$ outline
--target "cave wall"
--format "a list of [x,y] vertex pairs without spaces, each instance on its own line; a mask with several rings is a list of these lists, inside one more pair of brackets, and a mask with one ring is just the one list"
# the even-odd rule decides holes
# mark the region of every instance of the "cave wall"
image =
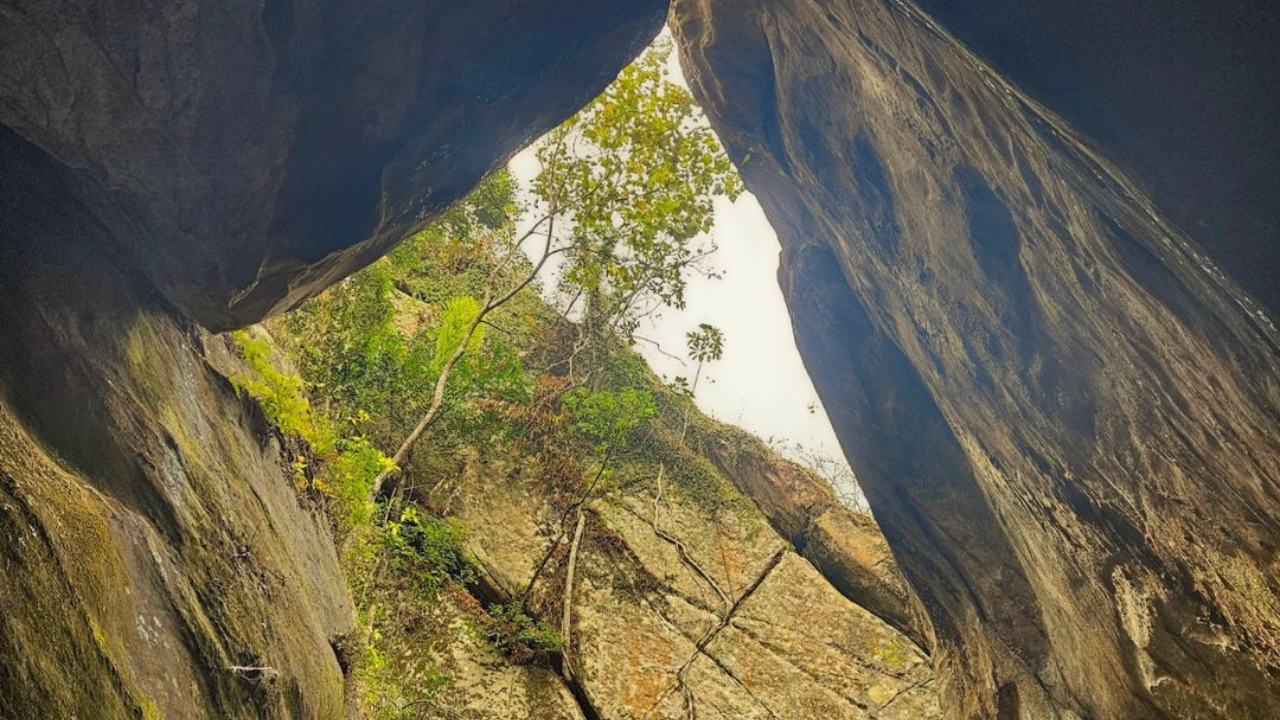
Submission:
[[[1142,184],[1100,152],[1067,121],[1013,83],[913,3],[882,1],[676,0],[672,19],[691,86],[781,238],[781,278],[804,359],[878,521],[925,612],[944,705],[953,718],[1270,718],[1280,704],[1280,640],[1277,551],[1280,534],[1280,346],[1270,317],[1149,199]],[[1195,178],[1152,178],[1193,198]],[[1069,74],[1074,57],[1051,56]],[[1166,32],[1157,22],[1134,31]],[[1049,16],[1045,3],[1027,15]],[[1106,10],[1089,20],[1107,26]]]
[[240,326],[293,305],[371,261],[443,210],[514,152],[585,104],[658,32],[667,9],[659,0],[593,2],[316,2],[287,0],[202,2],[0,0],[0,718],[337,718],[349,712],[344,666],[353,613],[326,522],[293,482],[292,458],[260,412],[215,369],[235,360],[205,331]]
[[[71,200],[59,165],[8,131],[0,131],[0,154],[20,168],[0,175],[0,520],[0,719],[9,720],[84,718],[301,718],[327,720],[346,716],[341,648],[353,627],[352,609],[325,516],[296,490],[288,456],[264,415],[206,362],[203,332],[170,314],[166,303],[123,262],[102,250],[102,228],[87,210]],[[271,667],[246,677],[234,667]]]
[[106,235],[180,311],[214,330],[242,326],[292,306],[372,261],[471,189],[488,172],[591,100],[656,34],[666,13],[666,0],[423,2],[397,0],[243,0],[207,2],[4,0],[0,10],[0,122],[74,172],[73,192],[106,228]]
[[1187,230],[1224,270],[1275,316],[1280,313],[1280,171],[1280,54],[1280,14],[1269,0],[1131,0],[1121,3],[1098,0],[1069,0],[1054,3],[1001,0],[968,1],[918,0],[921,7],[1004,76],[1033,95],[1129,171],[1173,223]]

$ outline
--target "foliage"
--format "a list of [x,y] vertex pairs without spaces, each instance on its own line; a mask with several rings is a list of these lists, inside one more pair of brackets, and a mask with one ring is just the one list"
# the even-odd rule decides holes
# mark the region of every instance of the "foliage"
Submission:
[[546,664],[551,656],[561,653],[563,646],[562,638],[552,625],[529,616],[519,601],[508,604],[495,604],[489,608],[489,621],[486,625],[486,633],[490,641],[516,665],[537,664]]
[[269,419],[279,427],[283,434],[301,437],[310,441],[316,439],[317,433],[312,418],[310,403],[305,394],[303,381],[299,378],[280,371],[271,360],[271,346],[267,341],[242,330],[234,333],[233,338],[249,369],[249,373],[239,373],[230,378],[237,392],[246,393],[257,401]]
[[[486,326],[482,324],[473,333],[467,352],[455,367],[451,379],[451,390],[455,405],[461,406],[464,402],[486,398],[501,398],[515,402],[528,402],[531,382],[515,349],[507,342],[500,340],[488,340]],[[431,367],[433,376],[438,376],[444,365],[458,348],[481,308],[480,303],[471,296],[465,295],[449,299],[436,332],[436,348]]]
[[[481,304],[473,297],[464,295],[448,300],[436,337],[435,353],[430,366],[432,376],[438,376],[447,361],[458,350],[467,334],[469,328],[482,309]],[[483,344],[485,330],[482,325],[472,335],[467,348],[467,352],[475,352]]]
[[473,238],[490,231],[509,229],[517,212],[515,203],[516,181],[506,169],[500,169],[487,177],[460,202],[456,204],[435,222],[434,226],[447,238]]
[[272,360],[272,349],[268,340],[255,337],[247,331],[236,331],[233,338],[250,371],[233,376],[232,381],[238,392],[245,392],[258,401],[267,416],[285,435],[302,439],[309,445],[311,453],[321,461],[323,468],[308,467],[305,455],[299,458],[295,467],[298,477],[337,504],[336,524],[345,531],[368,520],[367,490],[378,473],[390,466],[390,460],[359,433],[341,437],[336,425],[325,416],[314,412],[305,391],[306,385],[302,379],[280,370]]
[[362,411],[374,419],[370,431],[378,440],[385,440],[393,432],[391,428],[404,418],[411,417],[426,400],[426,390],[431,383],[432,346],[423,332],[406,337],[396,326],[397,311],[392,301],[394,290],[391,273],[380,263],[344,281],[320,297],[310,300],[287,318],[287,328],[293,339],[293,356],[301,371],[321,392],[333,417],[358,416]]
[[717,361],[722,357],[724,340],[722,331],[716,327],[706,323],[700,323],[697,330],[686,333],[687,346],[690,357],[698,363]]
[[[694,487],[711,497],[727,486],[705,459],[685,446],[670,417],[654,423],[660,400],[669,416],[672,396],[626,343],[646,311],[660,305],[683,306],[686,278],[706,268],[714,202],[741,193],[740,181],[685,90],[669,82],[666,48],[643,58],[597,101],[554,133],[538,152],[544,166],[532,191],[557,218],[542,227],[567,262],[559,265],[561,287],[586,299],[586,313],[559,317],[532,284],[491,313],[467,340],[487,301],[523,284],[538,266],[516,249],[516,189],[509,173],[496,173],[436,222],[357,275],[332,288],[277,324],[288,331],[286,347],[308,384],[273,380],[280,416],[305,418],[325,449],[313,483],[339,504],[368,552],[346,553],[365,619],[371,648],[357,671],[363,686],[376,690],[378,712],[394,713],[416,699],[394,673],[426,627],[422,610],[445,588],[452,599],[477,579],[463,526],[454,518],[432,516],[415,505],[449,508],[457,487],[447,461],[449,448],[466,445],[488,456],[508,452],[539,477],[555,509],[610,495],[616,478],[643,483],[663,461],[672,486]],[[547,663],[564,649],[556,629],[532,616],[525,599],[491,606],[479,627],[513,663]],[[428,438],[385,505],[368,502],[374,479],[393,466],[378,448],[390,451],[410,435]],[[720,358],[724,340],[719,330],[705,324],[688,336],[690,354],[699,364]],[[425,683],[427,701],[447,679]],[[465,353],[456,365],[447,364],[466,341]],[[442,406],[435,399],[437,382],[444,389]]]
[[422,708],[430,705],[431,701],[454,680],[433,669],[418,674],[408,683],[403,676],[404,669],[395,663],[389,655],[375,647],[368,647],[356,670],[357,681],[363,689],[362,696],[364,709],[373,720],[406,720],[423,717]]
[[657,414],[657,408],[652,393],[634,388],[625,388],[617,392],[607,391],[595,392],[579,389],[567,394],[563,400],[563,407],[572,419],[572,430],[574,434],[589,441],[595,450],[602,453],[625,445],[633,433],[647,420]]
[[336,444],[337,453],[315,480],[316,487],[336,501],[341,509],[340,518],[345,530],[369,522],[372,507],[366,500],[374,478],[392,464],[390,459],[375,447],[363,435],[339,439]]
[[560,209],[573,226],[560,281],[564,289],[587,297],[587,322],[601,320],[630,338],[638,326],[638,317],[661,305],[683,307],[687,273],[705,269],[705,259],[715,247],[704,237],[714,222],[714,202],[717,197],[736,198],[742,189],[738,176],[708,125],[702,119],[690,93],[670,80],[667,62],[672,48],[666,43],[650,51],[626,69],[598,99],[547,137],[536,153],[543,166],[533,185],[534,193],[551,208]]
[[466,197],[425,230],[406,240],[387,256],[385,263],[397,285],[408,294],[426,302],[436,302],[460,295],[479,296],[495,274],[499,246],[512,235],[517,214],[515,181],[506,170],[499,170],[489,176]]
[[475,571],[464,550],[466,533],[460,522],[453,518],[439,518],[424,516],[414,505],[404,508],[397,520],[388,521],[382,529],[381,542],[398,571],[412,576],[425,594],[432,596],[442,587],[452,581],[467,585],[476,581]]

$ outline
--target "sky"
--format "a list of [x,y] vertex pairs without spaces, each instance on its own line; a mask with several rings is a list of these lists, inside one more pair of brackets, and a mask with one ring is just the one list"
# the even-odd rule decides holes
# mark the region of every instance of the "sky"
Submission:
[[[720,280],[697,276],[689,277],[685,309],[667,308],[641,326],[636,348],[661,376],[693,378],[694,366],[670,356],[684,357],[686,350],[685,334],[703,322],[717,326],[725,335],[723,359],[704,368],[695,399],[700,409],[716,419],[737,425],[776,445],[783,454],[800,460],[796,445],[827,458],[839,466],[841,476],[848,471],[830,423],[797,350],[787,309],[776,277],[781,247],[756,198],[746,191],[734,203],[720,197],[715,204],[715,226],[710,236],[718,248],[709,261],[721,275]],[[526,187],[539,170],[534,145],[512,159],[510,171]],[[674,56],[670,68],[673,81],[685,84]],[[857,492],[850,487],[837,487],[843,493]]]

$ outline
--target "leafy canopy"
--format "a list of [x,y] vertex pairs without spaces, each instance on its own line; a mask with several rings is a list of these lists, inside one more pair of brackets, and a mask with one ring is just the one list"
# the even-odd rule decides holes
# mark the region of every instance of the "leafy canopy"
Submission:
[[657,46],[623,71],[617,80],[593,103],[547,137],[536,153],[543,167],[532,187],[537,197],[572,226],[559,282],[568,293],[587,297],[587,322],[600,319],[630,339],[638,325],[638,318],[664,305],[683,307],[687,273],[697,270],[711,274],[704,262],[715,246],[705,236],[713,227],[715,198],[735,199],[743,188],[737,174],[688,91],[672,81],[666,65],[672,49],[668,43]]
[[724,340],[723,333],[718,327],[705,323],[700,323],[697,330],[686,333],[687,346],[690,357],[698,363],[713,362],[718,360],[722,357]]
[[572,429],[575,434],[592,443],[598,453],[623,446],[643,423],[657,414],[657,406],[652,393],[634,388],[624,388],[615,392],[610,391],[592,392],[582,389],[570,392],[562,399],[562,406],[573,419]]

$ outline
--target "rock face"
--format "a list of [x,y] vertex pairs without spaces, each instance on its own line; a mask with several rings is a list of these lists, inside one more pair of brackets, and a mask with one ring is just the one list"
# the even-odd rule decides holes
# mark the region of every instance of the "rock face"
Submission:
[[98,2],[73,4],[33,0],[0,4],[0,718],[336,718],[345,715],[342,639],[352,628],[351,606],[326,525],[295,492],[288,461],[263,416],[212,369],[191,319],[213,329],[241,325],[291,305],[367,263],[456,199],[515,150],[583,105],[658,31],[667,6],[658,1],[557,2]]
[[921,7],[1006,77],[1041,101],[1138,177],[1157,204],[1175,224],[1188,230],[1222,268],[1275,315],[1280,314],[1280,282],[1275,281],[1280,259],[1280,171],[1280,101],[1280,14],[1272,3],[1205,0],[1134,0],[1120,4],[1099,0],[1074,0],[1068,4],[1017,0],[917,0]]
[[[771,528],[753,501],[733,488],[731,472],[721,472],[700,456],[670,444],[642,462],[618,469],[618,489],[588,503],[571,596],[565,594],[570,539],[564,537],[531,597],[540,613],[558,618],[568,602],[572,618],[567,660],[585,716],[602,720],[774,719],[929,720],[941,717],[929,660],[907,636],[846,597]],[[468,530],[470,547],[494,592],[504,598],[517,597],[554,541],[562,512],[535,469],[512,464],[511,458],[476,452],[458,477],[445,475],[428,494],[450,507]],[[749,484],[766,496],[820,480],[763,449],[758,440],[746,448],[759,475]],[[479,685],[485,673],[465,671],[486,654],[462,633],[431,631],[423,644],[459,658],[460,686]],[[495,715],[490,701],[459,693],[440,697],[441,712],[475,706],[476,717],[536,717],[533,705],[514,704]],[[880,552],[873,531],[842,536],[853,565]],[[699,435],[735,445],[740,432],[696,418]],[[524,698],[545,681],[536,672],[511,680],[511,697]],[[891,558],[880,556],[881,573],[896,574]],[[785,485],[766,488],[767,478],[790,478]]]
[[691,85],[781,237],[783,282],[803,356],[899,564],[925,610],[943,704],[952,718],[1270,718],[1280,704],[1280,544],[1280,345],[1270,319],[1162,215],[1134,181],[1078,137],[1070,125],[1015,87],[911,3],[865,0],[856,2],[677,0],[672,13]]
[[[663,0],[433,2],[277,0],[64,3],[53,0],[7,0],[0,5],[0,122],[69,170],[68,190],[103,227],[102,241],[131,260],[171,303],[212,330],[241,326],[296,303],[370,262],[472,188],[489,171],[593,98],[656,33],[667,11]],[[15,173],[14,159],[4,158],[5,173]]]
[[149,718],[301,718],[328,720],[344,716],[344,680],[336,647],[352,629],[352,608],[325,519],[297,495],[283,450],[258,408],[240,397],[203,357],[201,333],[171,317],[161,298],[138,282],[127,265],[102,252],[103,229],[85,209],[69,201],[60,170],[44,163],[40,152],[7,133],[0,134],[0,156],[13,163],[0,178],[0,512],[0,719]]
[[841,594],[925,648],[926,644],[920,630],[922,623],[884,537],[872,519],[840,504],[830,484],[799,466],[776,456],[758,439],[733,427],[707,420],[692,427],[687,442],[698,448],[733,486],[755,504],[778,533],[800,551]]

